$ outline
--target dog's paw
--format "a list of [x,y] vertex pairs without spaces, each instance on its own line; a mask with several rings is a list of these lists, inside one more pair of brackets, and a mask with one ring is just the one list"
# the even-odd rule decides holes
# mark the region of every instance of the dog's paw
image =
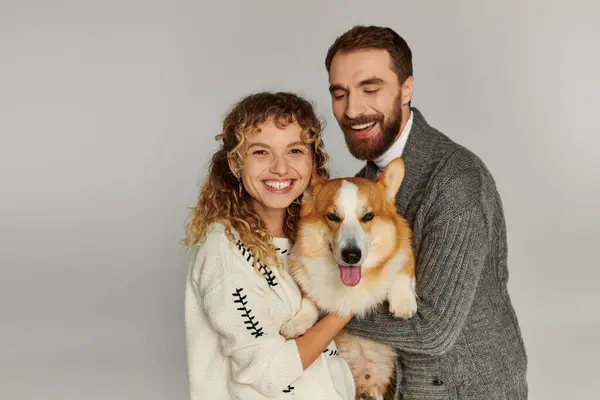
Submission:
[[305,333],[309,328],[313,326],[314,322],[312,318],[307,317],[306,315],[298,314],[288,321],[283,324],[280,330],[280,334],[287,339],[292,339],[297,337]]
[[280,330],[280,334],[286,338],[291,339],[303,334],[318,321],[319,311],[314,304],[307,298],[302,297],[300,308],[296,314],[290,320],[283,324]]
[[390,294],[389,299],[389,310],[396,318],[407,319],[412,318],[417,311],[417,306],[416,297],[412,291],[401,291],[403,292]]

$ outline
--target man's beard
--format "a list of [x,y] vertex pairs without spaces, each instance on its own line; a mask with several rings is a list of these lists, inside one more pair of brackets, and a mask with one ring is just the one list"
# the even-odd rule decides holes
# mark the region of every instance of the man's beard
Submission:
[[[345,115],[339,123],[343,132],[348,149],[353,156],[360,160],[372,160],[378,158],[389,149],[396,139],[400,131],[402,120],[401,92],[395,102],[395,107],[387,125],[383,114],[378,113],[374,115],[362,115],[355,119],[349,119]],[[373,123],[379,124],[381,132],[375,136],[364,139],[356,138],[350,127],[354,125]]]

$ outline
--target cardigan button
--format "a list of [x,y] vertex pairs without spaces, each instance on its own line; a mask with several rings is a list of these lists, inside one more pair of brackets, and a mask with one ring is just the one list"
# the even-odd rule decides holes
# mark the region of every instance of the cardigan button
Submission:
[[444,384],[444,382],[440,379],[438,379],[440,378],[433,380],[432,384],[436,386],[440,386]]

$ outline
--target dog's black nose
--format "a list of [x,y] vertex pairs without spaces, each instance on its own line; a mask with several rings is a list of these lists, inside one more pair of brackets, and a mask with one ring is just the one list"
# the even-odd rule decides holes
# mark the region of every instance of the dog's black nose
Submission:
[[342,260],[346,263],[351,265],[355,264],[359,262],[361,258],[361,250],[357,247],[347,247],[341,251]]

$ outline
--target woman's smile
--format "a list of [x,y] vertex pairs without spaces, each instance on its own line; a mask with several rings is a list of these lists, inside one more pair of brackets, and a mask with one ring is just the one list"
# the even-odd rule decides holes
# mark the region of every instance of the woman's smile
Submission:
[[265,185],[266,189],[272,193],[278,194],[282,194],[287,193],[291,191],[296,180],[288,179],[282,180],[267,180],[263,181],[264,185]]

